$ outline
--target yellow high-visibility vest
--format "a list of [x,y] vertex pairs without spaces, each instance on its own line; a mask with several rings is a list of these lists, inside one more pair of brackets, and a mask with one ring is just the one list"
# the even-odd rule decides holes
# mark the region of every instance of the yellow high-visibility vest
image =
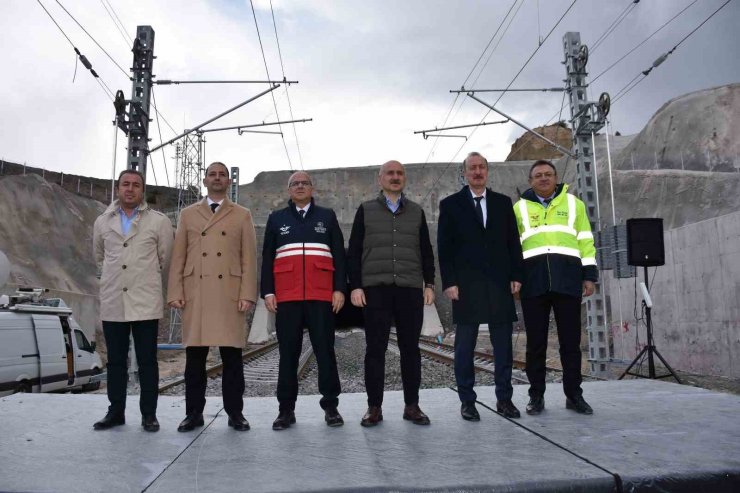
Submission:
[[533,201],[522,198],[514,206],[514,212],[516,217],[524,259],[546,254],[560,254],[580,258],[582,266],[596,265],[594,241],[584,203],[573,195],[566,192],[568,187],[565,183],[561,192],[552,200],[547,208],[538,201]]

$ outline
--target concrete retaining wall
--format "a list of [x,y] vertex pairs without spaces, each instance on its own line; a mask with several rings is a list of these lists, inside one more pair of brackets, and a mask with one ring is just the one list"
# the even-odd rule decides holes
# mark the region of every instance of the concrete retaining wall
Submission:
[[[719,375],[736,378],[740,377],[740,211],[665,231],[666,265],[649,269],[652,286],[654,336],[656,347],[670,365],[676,369],[695,373]],[[613,328],[615,358],[631,361],[647,342],[644,324],[636,324],[633,310],[635,306],[639,318],[641,297],[638,283],[636,306],[635,302],[635,279],[614,280],[609,271],[605,276],[612,309],[611,319],[617,321]],[[627,327],[619,327],[619,307],[618,290],[621,291],[623,317]],[[642,268],[638,268],[639,282],[644,280]]]

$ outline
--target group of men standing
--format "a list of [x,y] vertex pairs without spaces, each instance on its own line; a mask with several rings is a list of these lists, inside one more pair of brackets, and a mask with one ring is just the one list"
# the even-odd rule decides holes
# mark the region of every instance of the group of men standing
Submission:
[[[317,359],[321,407],[328,427],[345,423],[338,409],[340,385],[334,348],[334,316],[343,307],[348,284],[351,304],[363,308],[366,340],[365,374],[368,408],[360,423],[368,428],[382,422],[385,358],[391,327],[395,326],[400,352],[404,402],[403,419],[425,426],[431,422],[419,406],[421,359],[419,346],[424,306],[435,302],[435,274],[434,255],[424,209],[405,195],[406,173],[400,162],[390,161],[379,167],[379,196],[362,203],[355,214],[347,252],[335,212],[314,203],[312,178],[303,171],[292,174],[288,184],[289,205],[270,214],[265,228],[260,286],[267,310],[274,313],[280,357],[277,393],[279,412],[272,429],[284,430],[296,422],[294,411],[298,393],[297,370],[305,326]],[[182,210],[174,238],[168,219],[143,202],[143,177],[137,171],[123,170],[117,182],[118,199],[95,221],[94,248],[101,275],[101,313],[108,352],[108,414],[94,425],[96,430],[124,424],[129,333],[133,333],[140,371],[142,427],[149,432],[159,430],[156,414],[158,371],[156,356],[157,325],[162,313],[162,277],[168,277],[167,304],[182,309],[183,344],[186,348],[186,416],[177,429],[186,432],[203,425],[206,384],[205,364],[210,346],[218,346],[224,364],[222,390],[228,425],[241,432],[250,428],[242,412],[244,384],[241,353],[246,341],[245,315],[257,301],[256,237],[250,211],[228,200],[229,170],[217,161],[206,169],[207,198]],[[550,311],[554,310],[560,344],[567,407],[585,415],[593,413],[581,392],[580,313],[581,297],[592,294],[597,276],[593,239],[583,203],[558,184],[555,168],[549,161],[536,161],[529,171],[530,188],[514,206],[507,196],[488,190],[488,162],[478,153],[470,153],[461,166],[468,185],[440,202],[437,242],[443,292],[452,301],[455,335],[455,374],[463,419],[477,421],[473,355],[480,323],[488,324],[495,362],[495,389],[498,412],[512,419],[521,415],[512,401],[512,324],[517,318],[513,295],[520,294],[527,333],[527,372],[530,382],[528,414],[539,414],[544,409],[545,361]]]

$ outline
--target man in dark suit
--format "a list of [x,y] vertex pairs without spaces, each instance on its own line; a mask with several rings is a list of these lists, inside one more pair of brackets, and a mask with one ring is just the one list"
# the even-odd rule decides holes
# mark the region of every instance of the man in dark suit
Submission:
[[441,201],[438,229],[438,254],[444,294],[452,301],[454,322],[457,326],[455,340],[455,372],[461,406],[461,415],[466,420],[477,421],[481,418],[475,406],[476,394],[473,389],[475,382],[473,354],[477,340],[479,324],[487,322],[495,360],[495,389],[498,411],[508,418],[517,418],[521,415],[512,402],[512,322],[517,319],[513,295],[521,288],[523,263],[521,247],[510,198],[486,188],[488,173],[488,162],[481,154],[472,151],[463,162],[463,172],[469,186]]

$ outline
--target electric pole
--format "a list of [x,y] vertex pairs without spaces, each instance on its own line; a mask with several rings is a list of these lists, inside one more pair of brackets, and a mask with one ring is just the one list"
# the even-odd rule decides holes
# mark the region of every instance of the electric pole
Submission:
[[[600,226],[596,172],[593,152],[593,135],[605,125],[605,119],[609,109],[609,96],[604,92],[598,103],[587,100],[586,65],[588,61],[588,47],[580,43],[580,34],[576,32],[567,32],[563,39],[565,53],[566,85],[571,115],[571,125],[573,132],[573,146],[576,156],[577,195],[585,204],[592,231],[596,239]],[[586,321],[589,347],[589,362],[592,375],[608,377],[609,371],[609,344],[605,313],[605,306],[601,282],[596,282],[594,294],[586,299],[587,317]]]
[[129,106],[128,137],[128,149],[127,168],[141,172],[146,177],[148,150],[148,131],[150,119],[150,101],[152,78],[154,39],[155,32],[151,26],[137,26],[137,31],[132,50],[134,55],[133,62],[132,94]]

